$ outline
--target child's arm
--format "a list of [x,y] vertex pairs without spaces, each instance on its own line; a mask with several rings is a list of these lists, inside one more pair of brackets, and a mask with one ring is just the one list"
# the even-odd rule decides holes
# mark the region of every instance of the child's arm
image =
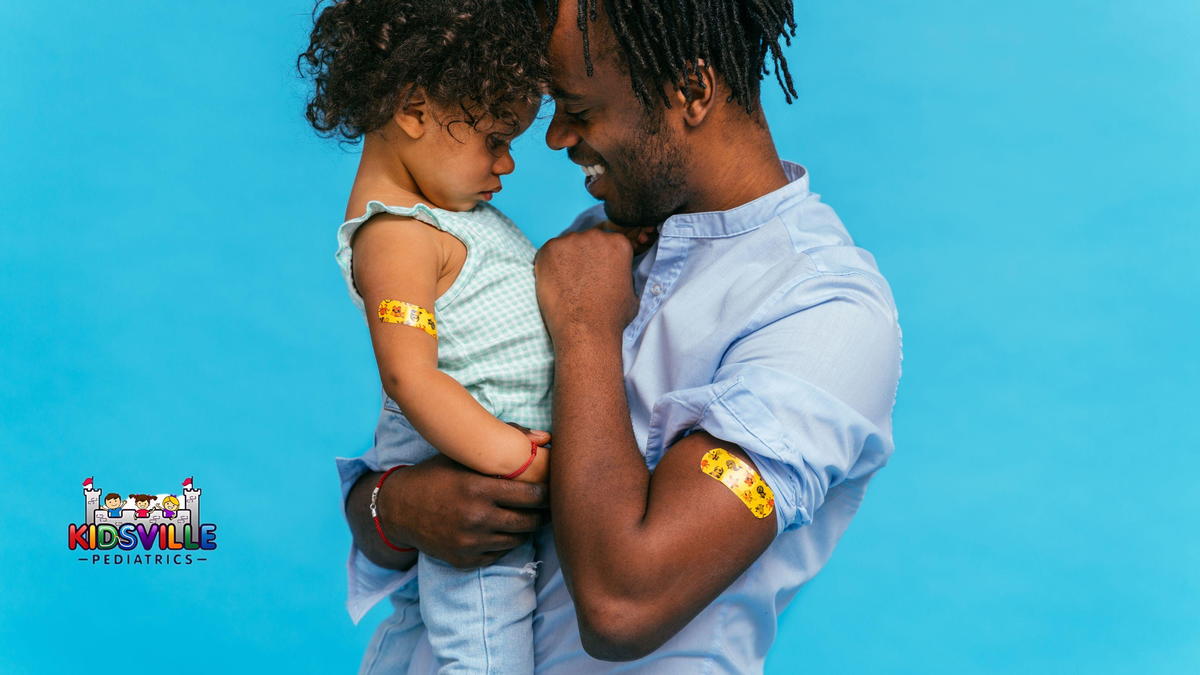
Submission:
[[[410,218],[380,214],[357,231],[352,242],[354,283],[365,303],[370,332],[383,387],[419,433],[443,454],[483,474],[504,475],[519,469],[530,457],[530,443],[524,433],[492,416],[455,379],[437,369],[437,340],[422,329],[402,324],[379,321],[375,312],[384,299],[408,302],[433,312],[437,283],[444,273],[441,249],[430,226]],[[547,450],[539,447],[535,460],[517,479],[542,483],[548,475]]]

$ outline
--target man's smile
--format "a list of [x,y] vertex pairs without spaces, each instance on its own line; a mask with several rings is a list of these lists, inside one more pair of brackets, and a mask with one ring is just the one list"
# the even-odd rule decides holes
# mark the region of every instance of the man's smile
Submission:
[[585,188],[594,199],[603,200],[600,195],[599,188],[603,183],[605,176],[605,168],[600,165],[582,166],[585,176]]

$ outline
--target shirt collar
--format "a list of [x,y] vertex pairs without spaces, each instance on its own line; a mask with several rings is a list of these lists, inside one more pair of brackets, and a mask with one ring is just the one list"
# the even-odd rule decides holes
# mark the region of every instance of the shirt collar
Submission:
[[807,196],[809,183],[807,170],[800,164],[782,160],[782,167],[789,181],[786,185],[739,206],[723,211],[676,214],[664,221],[660,231],[661,236],[701,238],[714,238],[734,236],[757,228]]

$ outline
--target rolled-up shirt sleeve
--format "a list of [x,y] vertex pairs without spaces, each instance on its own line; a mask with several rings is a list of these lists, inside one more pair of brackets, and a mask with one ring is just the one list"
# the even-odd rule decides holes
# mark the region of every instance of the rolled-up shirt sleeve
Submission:
[[[347,611],[355,625],[377,603],[415,580],[417,576],[417,564],[404,571],[385,568],[371,562],[352,542],[347,565],[348,594],[346,604]],[[341,483],[343,505],[353,486],[364,472],[383,470],[374,459],[372,451],[360,457],[351,458],[339,457],[335,459]]]
[[889,292],[862,274],[822,274],[800,280],[777,296],[779,300],[756,311],[743,334],[729,346],[710,384],[666,393],[655,402],[650,439],[677,439],[699,428],[748,452],[775,495],[778,530],[809,524],[830,488],[845,480],[866,476],[883,466],[892,452],[891,414],[900,375],[901,349],[900,327]]

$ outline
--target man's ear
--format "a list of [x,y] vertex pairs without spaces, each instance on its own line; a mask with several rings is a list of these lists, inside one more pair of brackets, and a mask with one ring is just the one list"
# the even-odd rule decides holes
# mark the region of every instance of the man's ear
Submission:
[[410,138],[414,140],[421,138],[426,133],[426,126],[432,119],[427,100],[423,90],[418,89],[413,92],[406,103],[400,106],[393,115],[393,119],[398,127]]
[[691,127],[699,126],[707,117],[714,107],[717,97],[717,79],[711,66],[707,65],[703,59],[698,59],[694,70],[690,69],[686,72],[686,81],[684,87],[676,90],[673,103],[679,103],[682,107],[682,116],[684,123]]

